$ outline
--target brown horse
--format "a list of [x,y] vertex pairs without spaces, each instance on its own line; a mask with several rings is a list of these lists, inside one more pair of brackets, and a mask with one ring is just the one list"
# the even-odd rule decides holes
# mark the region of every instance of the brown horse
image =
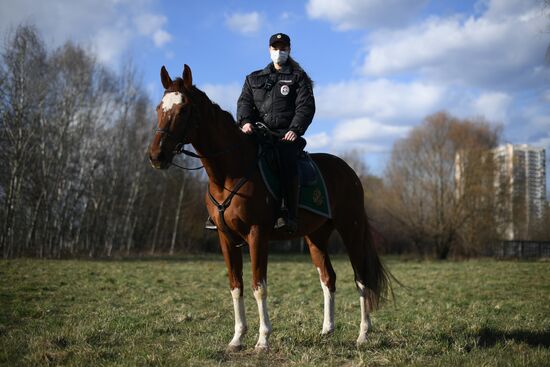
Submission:
[[258,148],[253,138],[241,132],[231,114],[223,110],[192,84],[192,74],[190,68],[185,64],[182,77],[172,80],[165,68],[161,67],[161,82],[165,89],[164,96],[157,108],[158,126],[150,146],[150,161],[154,168],[167,168],[182,145],[190,143],[200,157],[209,178],[208,192],[205,199],[208,212],[217,224],[221,250],[226,263],[235,314],[235,334],[228,346],[228,350],[241,350],[242,339],[247,330],[243,297],[242,252],[238,242],[245,242],[249,247],[252,270],[252,290],[258,306],[260,322],[257,350],[268,350],[268,337],[272,331],[267,308],[267,281],[268,241],[304,237],[308,245],[312,261],[319,273],[321,285],[324,295],[324,317],[322,334],[331,334],[334,329],[334,300],[336,277],[327,252],[328,237],[335,229],[339,232],[347,249],[354,272],[356,285],[360,298],[361,323],[357,344],[365,343],[370,325],[369,313],[376,308],[388,289],[389,278],[373,245],[373,238],[364,208],[364,195],[362,185],[354,171],[340,158],[327,154],[311,154],[313,159],[322,172],[329,194],[332,218],[328,219],[304,210],[299,211],[299,227],[297,232],[291,236],[285,233],[279,233],[273,229],[277,203],[269,193],[256,166]]

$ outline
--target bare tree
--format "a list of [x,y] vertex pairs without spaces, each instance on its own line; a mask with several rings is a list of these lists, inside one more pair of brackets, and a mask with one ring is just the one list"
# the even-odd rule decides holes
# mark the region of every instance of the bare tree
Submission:
[[412,130],[408,137],[396,143],[386,172],[388,184],[387,210],[399,222],[418,251],[432,252],[439,258],[446,258],[452,249],[456,249],[458,244],[468,240],[463,231],[468,223],[474,223],[482,217],[486,219],[491,217],[490,210],[479,212],[479,206],[485,203],[490,205],[486,197],[493,188],[491,176],[484,176],[490,166],[489,161],[482,152],[487,152],[497,144],[500,130],[481,120],[460,120],[440,111],[426,118],[423,124]]
[[137,71],[129,61],[119,74],[108,70],[98,62],[94,56],[79,45],[70,42],[54,50],[48,51],[35,28],[24,25],[17,28],[4,45],[0,62],[0,158],[3,162],[0,168],[0,249],[3,257],[28,256],[51,257],[76,256],[109,256],[117,254],[170,251],[199,250],[207,246],[201,220],[206,213],[203,203],[205,185],[202,176],[176,170],[161,173],[150,168],[146,153],[155,122],[154,109],[141,84]]
[[46,61],[47,54],[42,42],[33,27],[24,25],[18,28],[10,42],[6,46],[2,56],[3,62],[0,71],[0,77],[2,89],[0,95],[0,111],[2,127],[0,134],[0,158],[3,163],[0,178],[4,194],[1,216],[2,220],[2,232],[0,236],[0,245],[4,257],[14,256],[14,242],[19,236],[16,226],[18,214],[22,214],[25,206],[23,191],[25,182],[24,178],[28,173],[36,147],[37,136],[34,126],[41,117],[41,106],[45,98],[47,85],[45,78],[49,71]]

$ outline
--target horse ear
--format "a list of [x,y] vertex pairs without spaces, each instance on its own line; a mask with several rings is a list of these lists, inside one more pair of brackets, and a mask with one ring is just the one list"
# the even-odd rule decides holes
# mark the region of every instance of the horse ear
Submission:
[[172,81],[165,67],[166,66],[162,66],[160,74],[162,84],[165,89],[169,89],[172,84]]
[[191,87],[193,83],[192,78],[192,73],[190,67],[186,64],[184,64],[183,78],[184,86],[187,89]]

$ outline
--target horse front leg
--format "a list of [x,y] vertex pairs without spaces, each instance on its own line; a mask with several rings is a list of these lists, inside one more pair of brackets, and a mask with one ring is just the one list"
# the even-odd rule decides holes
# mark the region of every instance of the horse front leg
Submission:
[[249,241],[253,281],[252,282],[253,292],[257,303],[260,321],[259,326],[259,337],[255,347],[256,351],[268,351],[269,347],[268,341],[269,337],[272,332],[272,326],[269,317],[267,305],[267,271],[268,249],[268,242],[267,237],[263,236],[258,227],[253,227],[250,232]]
[[228,352],[233,352],[240,351],[243,347],[242,340],[247,331],[247,325],[245,311],[243,292],[243,284],[242,269],[243,265],[242,260],[242,253],[241,248],[237,248],[228,241],[223,234],[220,233],[220,242],[222,251],[227,268],[230,288],[234,308],[235,322],[234,335],[227,348]]

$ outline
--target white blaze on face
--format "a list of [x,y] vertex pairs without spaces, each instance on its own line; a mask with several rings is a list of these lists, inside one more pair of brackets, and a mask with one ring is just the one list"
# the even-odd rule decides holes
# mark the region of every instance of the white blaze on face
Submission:
[[170,111],[173,107],[175,105],[183,103],[182,94],[178,92],[170,92],[172,93],[168,93],[163,97],[161,106],[162,106],[163,111],[166,112]]

